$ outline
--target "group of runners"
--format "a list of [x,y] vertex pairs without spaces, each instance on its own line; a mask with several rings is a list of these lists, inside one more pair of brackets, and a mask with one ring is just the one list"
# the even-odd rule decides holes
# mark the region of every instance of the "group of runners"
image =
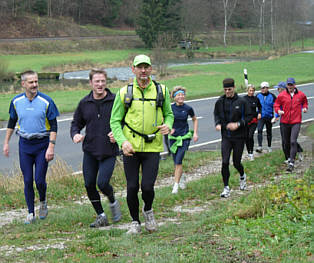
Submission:
[[[198,122],[193,108],[185,103],[186,88],[177,85],[170,93],[167,87],[151,79],[152,67],[150,58],[145,55],[138,55],[133,59],[132,70],[135,76],[132,83],[125,86],[114,95],[106,86],[108,74],[102,69],[91,69],[88,80],[92,91],[80,101],[74,113],[70,131],[70,135],[74,143],[82,143],[83,155],[83,176],[88,197],[97,215],[90,227],[101,227],[109,224],[109,220],[104,211],[98,190],[108,198],[112,222],[119,222],[122,216],[119,202],[115,197],[114,190],[110,182],[120,148],[122,152],[124,169],[127,185],[127,203],[132,221],[127,233],[132,234],[142,233],[141,225],[138,193],[140,188],[143,201],[142,213],[145,221],[145,229],[150,232],[158,230],[153,211],[153,203],[155,194],[154,187],[158,173],[160,154],[163,150],[163,136],[169,136],[169,146],[174,162],[174,181],[172,193],[177,194],[178,190],[186,187],[182,172],[182,161],[192,139],[195,143],[198,139]],[[248,88],[248,96],[240,97],[235,91],[234,79],[228,78],[223,81],[224,95],[217,100],[214,112],[216,129],[221,131],[222,174],[224,187],[221,197],[230,196],[229,179],[229,162],[231,151],[233,151],[233,164],[240,174],[240,190],[246,189],[246,176],[241,160],[245,142],[249,156],[253,160],[254,133],[257,126],[259,147],[255,150],[261,151],[263,127],[266,123],[267,130],[268,150],[271,151],[271,127],[274,110],[280,116],[283,146],[289,170],[293,169],[296,151],[296,144],[301,122],[301,111],[306,112],[308,106],[306,96],[295,87],[295,81],[291,77],[287,81],[287,88],[277,98],[268,91],[269,86],[267,82],[261,83],[262,93],[254,97],[255,88],[251,84]],[[39,218],[44,219],[48,216],[46,174],[49,162],[53,159],[58,127],[56,118],[59,114],[57,107],[50,97],[38,91],[38,77],[35,71],[27,71],[21,74],[21,84],[26,91],[14,97],[10,104],[9,112],[10,116],[3,148],[4,155],[9,156],[9,142],[17,123],[18,125],[17,133],[20,137],[19,144],[19,158],[24,180],[24,190],[28,211],[25,223],[30,224],[36,220],[34,204],[35,200],[33,184],[34,177],[40,200],[39,211]],[[188,120],[190,116],[193,122],[193,130],[189,129]],[[171,105],[171,98],[175,101]]]

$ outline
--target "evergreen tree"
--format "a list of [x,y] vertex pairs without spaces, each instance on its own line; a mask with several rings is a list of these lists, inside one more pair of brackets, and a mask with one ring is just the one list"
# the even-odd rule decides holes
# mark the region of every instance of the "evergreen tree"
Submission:
[[142,0],[142,8],[139,15],[137,19],[137,25],[136,32],[143,41],[148,48],[152,48],[154,44],[158,39],[158,35],[166,33],[172,34],[178,37],[180,36],[180,20],[178,4],[181,0]]

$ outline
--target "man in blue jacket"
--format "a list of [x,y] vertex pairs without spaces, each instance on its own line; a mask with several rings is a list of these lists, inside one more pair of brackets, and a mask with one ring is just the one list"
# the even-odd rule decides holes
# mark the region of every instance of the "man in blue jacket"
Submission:
[[259,119],[257,127],[258,131],[258,146],[256,150],[256,152],[262,153],[263,130],[265,124],[266,125],[266,129],[268,148],[268,152],[272,151],[271,147],[272,137],[272,119],[274,116],[274,108],[273,108],[276,97],[275,95],[269,92],[269,83],[267,82],[262,82],[261,85],[261,93],[258,94],[257,97],[259,100],[262,107],[261,118],[262,119]]
[[[89,74],[90,84],[92,88],[91,92],[81,100],[74,114],[70,132],[74,143],[83,143],[83,173],[86,190],[89,198],[97,214],[96,221],[91,224],[90,227],[100,227],[108,225],[108,220],[101,203],[100,196],[96,188],[96,180],[99,189],[104,195],[108,197],[113,222],[118,222],[121,218],[120,203],[115,199],[113,189],[109,182],[113,172],[118,151],[118,146],[115,142],[110,126],[110,121],[111,111],[115,97],[106,86],[106,82],[107,76],[105,70],[96,69],[92,69]],[[79,132],[85,127],[85,136]]]
[[15,96],[11,101],[9,110],[10,118],[8,123],[6,135],[3,146],[3,152],[5,156],[9,156],[9,142],[15,128],[15,125],[18,124],[17,134],[19,135],[19,155],[20,167],[23,175],[24,183],[24,190],[25,198],[28,208],[28,214],[24,224],[32,224],[35,220],[35,214],[34,203],[35,195],[33,185],[34,177],[40,200],[39,215],[39,219],[45,219],[48,214],[48,210],[46,196],[47,186],[46,179],[46,175],[48,167],[48,162],[54,159],[54,149],[56,141],[57,131],[57,122],[56,118],[59,114],[57,107],[50,97],[38,91],[38,76],[36,72],[29,70],[21,73],[21,84],[25,90],[25,92]]

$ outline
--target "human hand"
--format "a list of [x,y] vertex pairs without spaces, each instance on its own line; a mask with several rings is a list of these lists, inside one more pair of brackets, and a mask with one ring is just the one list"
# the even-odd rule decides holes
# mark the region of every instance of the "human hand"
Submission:
[[75,134],[75,136],[73,138],[73,142],[75,143],[79,143],[83,141],[85,137],[84,135],[79,134]]
[[158,126],[157,127],[162,135],[166,135],[169,134],[170,130],[168,126],[165,124]]
[[217,131],[221,131],[221,124],[217,124],[219,125],[215,125],[217,126],[215,127]]
[[302,108],[302,112],[305,113],[307,113],[307,108]]
[[3,147],[3,154],[7,157],[9,157],[9,144],[7,143],[5,143]]
[[124,141],[122,144],[122,150],[124,155],[129,156],[133,156],[133,155],[135,152],[133,148],[131,143],[128,141]]
[[175,130],[175,129],[172,128],[170,132],[170,135],[174,134]]
[[49,146],[46,151],[45,158],[47,162],[48,162],[54,159],[54,148],[50,146]]
[[229,123],[228,123],[226,127],[227,129],[228,130],[233,131],[239,128],[239,126],[238,122],[231,122]]
[[194,142],[198,141],[198,136],[195,132],[193,135],[193,140]]
[[280,110],[278,110],[278,114],[281,115],[285,114],[284,113],[284,111]]
[[262,114],[258,113],[257,118],[258,120],[261,119],[261,115]]
[[112,131],[107,134],[109,137],[111,143],[115,143],[116,141],[114,138]]

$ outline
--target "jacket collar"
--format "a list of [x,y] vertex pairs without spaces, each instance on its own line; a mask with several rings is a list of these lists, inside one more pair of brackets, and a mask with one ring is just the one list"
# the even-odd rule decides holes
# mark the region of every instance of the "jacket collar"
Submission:
[[[107,93],[103,100],[102,100],[103,102],[107,101],[114,100],[114,96],[108,88],[105,88],[105,89]],[[90,102],[94,102],[93,93],[93,91],[89,91],[91,92],[87,95],[86,100]]]

